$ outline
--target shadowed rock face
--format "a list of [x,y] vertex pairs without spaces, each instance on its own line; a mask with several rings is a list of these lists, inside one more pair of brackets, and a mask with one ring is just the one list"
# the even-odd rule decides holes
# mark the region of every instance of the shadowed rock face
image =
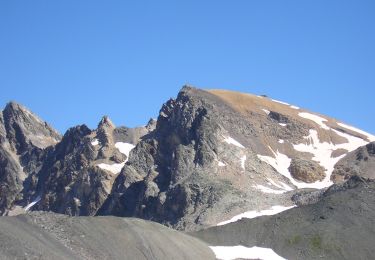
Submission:
[[22,170],[20,165],[17,161],[13,159],[12,155],[5,149],[2,147],[0,147],[0,195],[1,193],[0,200],[0,213],[6,209],[10,208],[15,200],[17,199],[19,193],[22,188],[22,179],[19,177],[22,176]]
[[360,177],[375,179],[375,142],[373,142],[361,147],[347,155],[336,164],[335,169],[331,178],[335,183],[343,182],[348,179],[352,176],[362,176]]
[[0,116],[0,214],[17,214],[22,211],[21,209],[38,198],[42,199],[32,208],[72,215],[95,215],[110,192],[114,180],[117,174],[97,166],[101,163],[110,165],[119,164],[127,160],[127,156],[119,151],[114,145],[118,142],[135,144],[144,135],[153,129],[152,122],[146,127],[131,129],[123,127],[117,129],[108,117],[104,117],[99,124],[97,130],[92,131],[84,125],[69,129],[63,138],[45,122],[21,105],[11,102],[6,107]]
[[213,246],[231,246],[242,245],[248,247],[257,246],[271,248],[279,255],[287,259],[372,259],[373,255],[375,228],[375,182],[371,180],[354,177],[344,184],[334,185],[321,195],[320,200],[316,203],[292,209],[274,216],[265,216],[254,219],[246,219],[233,223],[200,231],[192,234]]
[[18,200],[22,199],[22,191],[24,187],[25,181],[29,176],[41,167],[46,150],[60,141],[61,136],[46,123],[44,122],[24,107],[11,101],[2,112],[0,118],[0,210],[0,214],[3,214],[13,207],[14,203]]
[[158,224],[137,219],[124,219],[112,217],[83,217],[75,218],[49,213],[36,212],[29,215],[14,217],[0,217],[0,254],[2,259],[26,259],[154,259],[200,259],[204,260],[215,259],[214,255],[207,245],[197,239],[170,229]]
[[128,159],[125,154],[121,153],[115,146],[117,142],[128,142],[127,135],[128,129],[124,128],[117,130],[108,117],[104,117],[99,124],[97,130],[93,131],[84,125],[75,127],[68,130],[61,142],[54,147],[50,152],[44,162],[43,168],[38,172],[37,177],[38,181],[34,188],[30,189],[29,201],[41,195],[41,201],[33,209],[40,210],[51,211],[76,216],[90,216],[95,215],[106,199],[111,191],[114,180],[117,176],[116,172],[99,167],[102,164],[110,166],[113,165],[120,165]]

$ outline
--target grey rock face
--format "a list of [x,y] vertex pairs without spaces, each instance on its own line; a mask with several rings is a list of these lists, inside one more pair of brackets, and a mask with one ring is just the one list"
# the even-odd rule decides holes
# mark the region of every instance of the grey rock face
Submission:
[[325,173],[325,169],[316,162],[298,158],[294,158],[291,162],[289,169],[290,172],[293,177],[297,180],[304,181],[302,182],[308,183],[312,183],[317,181],[321,181],[325,178],[326,174]]
[[23,181],[22,176],[22,170],[20,165],[6,149],[1,145],[0,146],[0,205],[0,213],[3,214],[5,210],[11,207],[16,199],[18,198],[22,189],[22,185]]
[[162,260],[169,259],[190,259],[205,260],[216,259],[213,253],[206,244],[195,238],[167,228],[159,224],[136,219],[124,219],[112,217],[70,217],[49,213],[36,212],[31,214],[17,217],[0,217],[0,254],[2,259],[146,259],[158,259]]

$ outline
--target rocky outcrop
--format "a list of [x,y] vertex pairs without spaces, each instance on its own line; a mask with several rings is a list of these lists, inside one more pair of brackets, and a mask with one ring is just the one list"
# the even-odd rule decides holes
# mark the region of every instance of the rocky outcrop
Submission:
[[313,183],[318,181],[322,181],[325,177],[325,169],[316,162],[298,158],[293,158],[290,165],[289,170],[292,176],[297,180],[302,181],[306,183]]
[[375,179],[375,142],[373,142],[361,147],[347,155],[336,164],[331,179],[333,182],[338,183],[342,182],[348,179],[352,176],[360,176],[366,178]]

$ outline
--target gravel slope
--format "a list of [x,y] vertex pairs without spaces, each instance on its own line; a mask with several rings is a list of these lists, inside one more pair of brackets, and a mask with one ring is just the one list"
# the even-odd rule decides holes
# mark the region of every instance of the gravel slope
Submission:
[[159,224],[138,219],[109,217],[70,217],[49,213],[36,212],[31,214],[14,217],[0,217],[0,259],[7,259],[215,259],[213,252],[202,242],[197,239],[165,227]]

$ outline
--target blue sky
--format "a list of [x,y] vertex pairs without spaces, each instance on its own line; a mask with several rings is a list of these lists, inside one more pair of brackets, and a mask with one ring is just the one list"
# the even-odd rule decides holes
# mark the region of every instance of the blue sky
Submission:
[[291,0],[179,1],[117,1],[73,0],[59,1],[41,0],[25,1],[3,0],[0,5],[0,105],[4,106],[10,99],[24,104],[63,133],[69,127],[84,123],[93,129],[104,114],[109,115],[116,125],[136,126],[145,124],[150,117],[156,117],[162,104],[171,97],[175,97],[182,85],[189,84],[202,88],[222,88],[257,94],[264,94],[341,120],[375,134],[374,105],[375,85],[375,1],[351,0]]

